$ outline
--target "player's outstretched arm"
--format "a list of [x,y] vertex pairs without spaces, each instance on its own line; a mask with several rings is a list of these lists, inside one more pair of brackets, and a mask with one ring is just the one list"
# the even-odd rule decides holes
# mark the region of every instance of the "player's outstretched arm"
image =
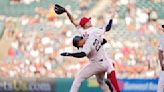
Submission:
[[106,26],[105,31],[106,29],[106,32],[110,31],[113,23],[113,19],[115,15],[115,9],[112,11],[111,18]]
[[71,56],[77,58],[82,58],[86,56],[85,52],[80,52],[74,53],[65,52],[61,53],[61,56]]
[[55,4],[54,10],[56,14],[60,15],[64,13],[66,13],[68,17],[72,24],[76,27],[78,26],[78,24],[73,17],[65,8],[58,4]]
[[73,16],[66,10],[66,13],[69,19],[74,26],[77,27],[79,26],[78,22],[76,22]]
[[101,43],[101,45],[103,45],[107,43],[107,41],[104,37],[103,40]]

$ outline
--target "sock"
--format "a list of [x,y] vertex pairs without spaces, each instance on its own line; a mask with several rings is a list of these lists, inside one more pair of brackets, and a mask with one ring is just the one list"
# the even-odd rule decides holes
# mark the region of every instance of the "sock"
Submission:
[[112,73],[107,74],[108,81],[109,80],[110,80],[116,91],[116,92],[120,92],[120,91],[117,81],[115,71],[110,72]]

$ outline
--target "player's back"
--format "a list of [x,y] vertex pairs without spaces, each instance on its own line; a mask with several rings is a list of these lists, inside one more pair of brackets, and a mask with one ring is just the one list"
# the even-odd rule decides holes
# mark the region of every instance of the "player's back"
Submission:
[[89,36],[89,37],[86,41],[84,46],[83,47],[82,51],[86,53],[88,58],[89,58],[90,61],[99,61],[105,59],[106,59],[105,50],[104,52],[103,45],[101,45],[102,38],[100,36],[92,35],[93,36]]

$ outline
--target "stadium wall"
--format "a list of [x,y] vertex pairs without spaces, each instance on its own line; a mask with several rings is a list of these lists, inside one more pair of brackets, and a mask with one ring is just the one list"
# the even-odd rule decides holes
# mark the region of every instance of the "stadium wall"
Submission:
[[[69,92],[69,90],[71,87],[73,80],[73,78],[55,78],[57,79],[51,78],[52,79],[48,78],[21,78],[23,79],[16,78],[9,78],[5,79],[4,78],[0,79],[0,92]],[[121,91],[122,92],[156,92],[157,88],[158,79],[119,79],[119,84]],[[97,79],[89,79],[82,82],[82,83],[80,87],[79,92],[102,92],[96,80]]]
[[[118,81],[120,85],[119,85],[121,89],[121,92],[156,92],[157,89],[158,79],[119,79],[119,81]],[[84,81],[81,86],[79,90],[79,92],[102,92],[97,83],[95,79],[91,79]],[[61,78],[63,79],[56,79],[55,82],[55,92],[70,92],[67,90],[69,90],[73,81],[73,79],[67,79],[63,78],[65,79]]]

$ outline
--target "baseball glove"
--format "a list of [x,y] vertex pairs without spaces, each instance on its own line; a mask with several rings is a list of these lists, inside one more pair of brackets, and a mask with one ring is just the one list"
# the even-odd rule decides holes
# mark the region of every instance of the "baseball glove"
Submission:
[[55,13],[59,15],[64,13],[65,12],[66,12],[65,8],[57,4],[55,4],[54,11],[55,9]]

